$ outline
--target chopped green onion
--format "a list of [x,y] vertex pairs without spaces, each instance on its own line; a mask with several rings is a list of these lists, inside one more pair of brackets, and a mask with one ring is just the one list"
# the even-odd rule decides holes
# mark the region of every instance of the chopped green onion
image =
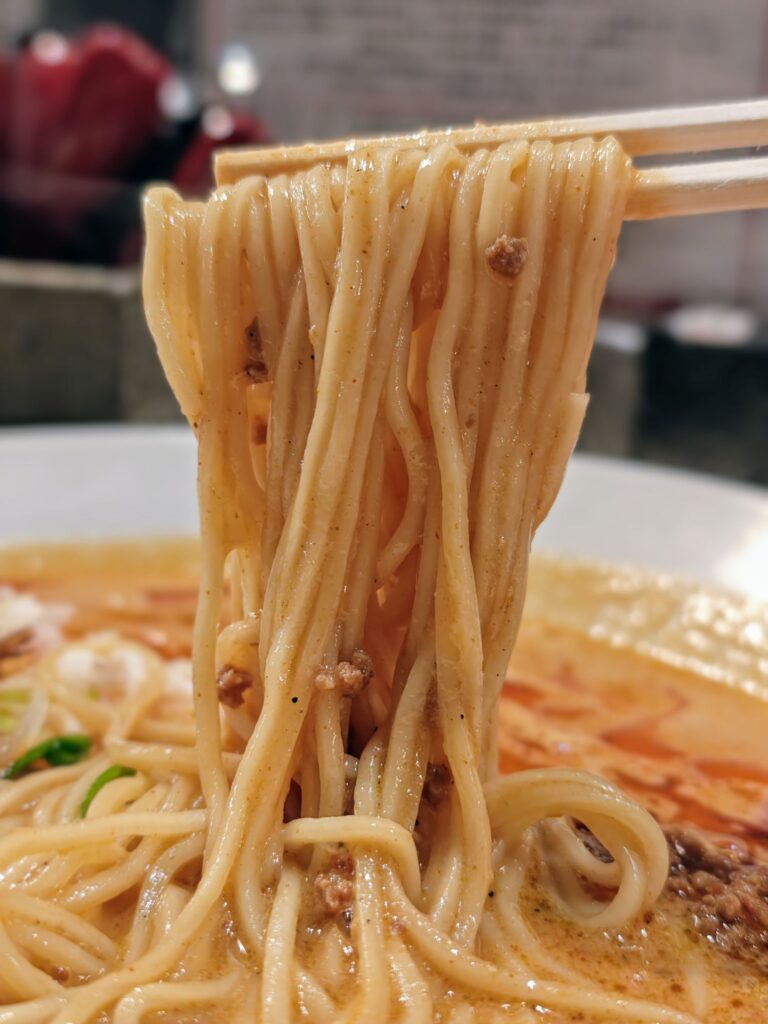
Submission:
[[18,718],[14,715],[0,711],[0,733],[10,733],[14,731],[18,724]]
[[28,689],[15,689],[9,688],[7,689],[0,689],[0,703],[8,703],[19,704],[29,702],[32,692]]
[[52,738],[41,743],[25,752],[2,773],[2,777],[6,779],[15,779],[32,769],[35,763],[42,760],[55,767],[75,764],[83,759],[91,749],[92,739],[86,735],[72,734]]
[[121,777],[131,777],[136,775],[136,770],[132,768],[120,765],[113,765],[100,774],[93,782],[88,789],[86,794],[80,806],[81,817],[85,817],[92,802],[95,797],[102,788],[110,782]]
[[0,734],[5,734],[13,732],[19,724],[19,715],[23,714],[22,705],[29,703],[32,695],[29,689],[21,689],[8,688],[0,690]]

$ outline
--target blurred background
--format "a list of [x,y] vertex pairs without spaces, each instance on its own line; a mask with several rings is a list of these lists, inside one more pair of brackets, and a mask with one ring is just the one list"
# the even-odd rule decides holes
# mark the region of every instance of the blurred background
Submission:
[[[144,324],[139,292],[140,192],[149,180],[169,179],[188,195],[203,195],[210,186],[211,153],[217,146],[338,136],[347,134],[768,95],[768,0],[586,0],[243,0],[3,0],[0,7],[0,425],[102,421],[164,421],[177,416]],[[690,468],[768,484],[768,214],[754,212],[626,225],[607,300],[589,382],[593,398],[580,446],[589,450]]]

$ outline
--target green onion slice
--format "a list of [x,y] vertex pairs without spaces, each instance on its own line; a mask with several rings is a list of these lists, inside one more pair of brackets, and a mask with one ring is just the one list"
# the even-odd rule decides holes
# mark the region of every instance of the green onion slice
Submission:
[[31,693],[30,689],[12,688],[0,689],[0,703],[21,704],[28,703],[31,697]]
[[30,690],[22,689],[5,688],[0,690],[0,734],[12,734],[19,724],[20,717],[24,714],[25,706],[28,706],[32,695]]
[[121,777],[131,777],[136,775],[136,769],[120,765],[113,765],[100,774],[93,782],[88,789],[86,794],[80,806],[81,817],[85,817],[92,802],[95,797],[102,788],[110,782]]
[[15,779],[33,769],[37,761],[44,761],[54,767],[70,765],[80,762],[88,753],[92,745],[92,741],[90,737],[78,734],[70,734],[51,738],[29,749],[4,770],[2,777],[6,779]]

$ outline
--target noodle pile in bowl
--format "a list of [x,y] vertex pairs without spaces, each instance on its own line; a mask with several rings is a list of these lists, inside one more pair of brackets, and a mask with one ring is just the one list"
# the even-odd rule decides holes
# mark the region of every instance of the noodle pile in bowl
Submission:
[[[105,1014],[120,1024],[163,1010],[164,1019],[208,1019],[412,1022],[530,1019],[534,1007],[610,1020],[689,1022],[683,1012],[609,993],[583,975],[548,964],[518,900],[528,869],[535,865],[559,914],[586,927],[615,929],[652,905],[668,875],[667,842],[651,817],[610,783],[581,771],[548,768],[499,777],[496,733],[499,695],[521,614],[530,541],[555,498],[586,408],[585,370],[629,188],[631,165],[616,141],[514,142],[467,156],[450,146],[355,151],[344,166],[319,166],[292,176],[254,177],[217,191],[207,203],[185,203],[166,188],[149,192],[144,301],[167,376],[199,441],[202,577],[193,646],[193,702],[167,664],[147,648],[112,635],[81,642],[80,660],[120,666],[113,690],[88,697],[60,648],[28,668],[20,686],[44,697],[27,737],[88,736],[83,758],[10,781],[1,789],[0,906],[15,916],[13,928],[1,930],[3,1021],[79,1024]],[[43,942],[58,943],[66,978],[42,970]],[[613,858],[599,858],[583,843],[578,820]]]

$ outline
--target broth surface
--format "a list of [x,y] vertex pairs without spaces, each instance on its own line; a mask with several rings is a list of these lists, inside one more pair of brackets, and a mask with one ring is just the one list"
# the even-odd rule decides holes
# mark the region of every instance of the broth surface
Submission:
[[[526,612],[509,671],[500,714],[500,758],[502,771],[545,766],[574,766],[602,774],[626,789],[665,825],[692,825],[720,844],[736,840],[759,862],[768,862],[768,660],[765,655],[768,612],[741,599],[635,571],[535,557],[532,564]],[[588,932],[555,914],[533,875],[525,883],[523,905],[528,922],[563,973],[584,971],[611,993],[660,1001],[717,1024],[749,1024],[768,1019],[768,955],[733,955],[696,929],[695,905],[669,890],[645,918],[618,932]],[[196,599],[198,556],[194,541],[167,540],[7,549],[0,552],[0,585],[31,593],[41,602],[69,606],[63,631],[67,639],[111,629],[146,643],[168,659],[189,656]],[[0,678],[8,676],[33,655],[0,659]],[[540,1011],[541,1019],[568,1024],[584,1018]],[[499,1011],[478,1007],[478,1018],[492,1020]],[[120,931],[120,907],[115,905],[115,935]]]

